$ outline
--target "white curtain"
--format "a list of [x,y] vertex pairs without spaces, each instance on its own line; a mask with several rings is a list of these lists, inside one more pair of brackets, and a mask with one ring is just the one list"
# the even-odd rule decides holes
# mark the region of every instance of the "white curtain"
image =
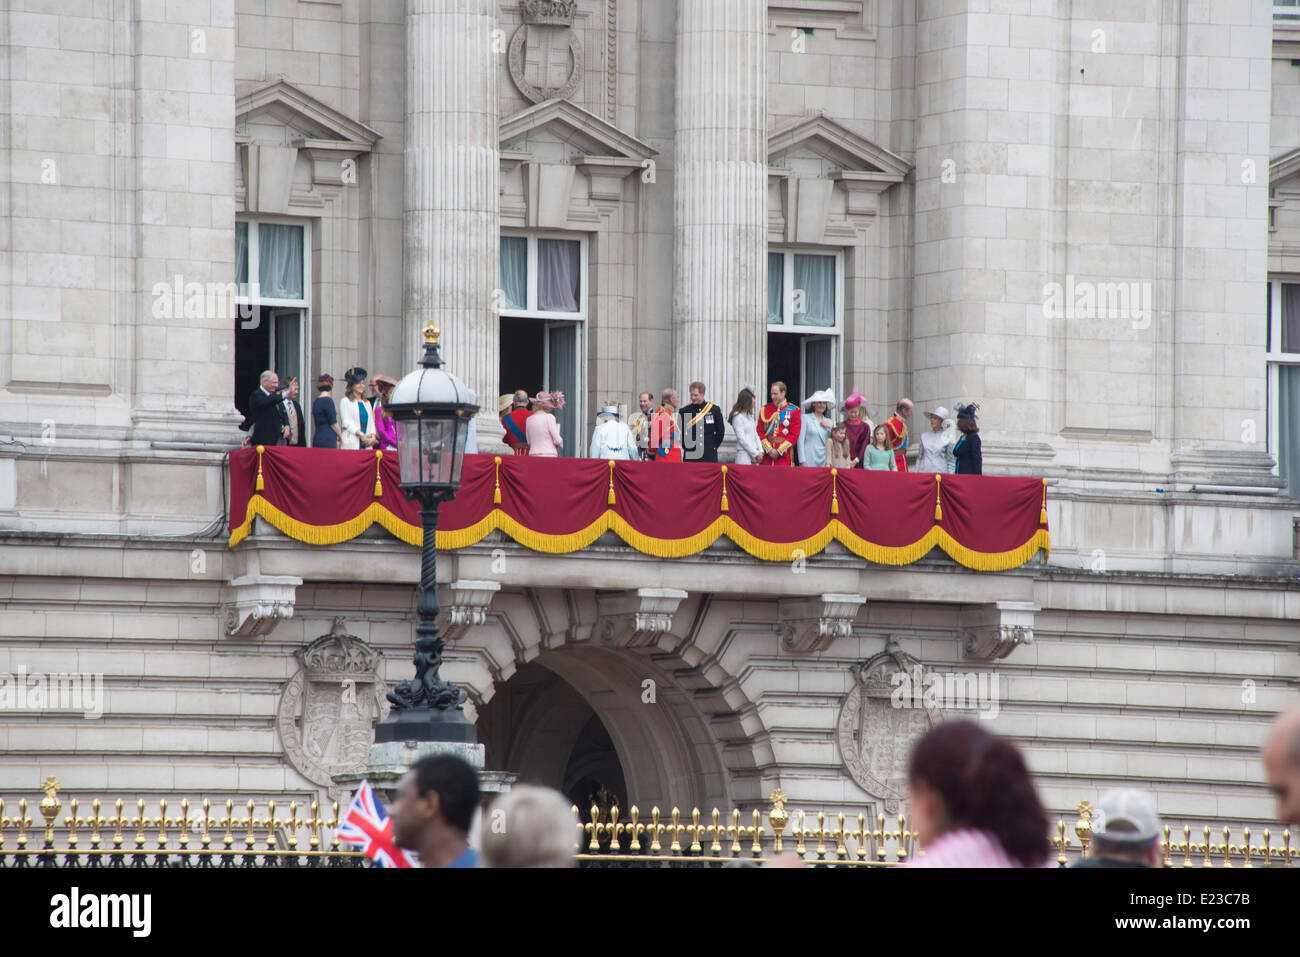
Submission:
[[[830,327],[835,325],[835,258],[830,256],[794,255],[794,281],[796,299],[793,320],[796,325],[805,326]],[[798,295],[802,290],[804,311],[799,311]]]
[[1278,448],[1276,452],[1280,475],[1288,482],[1288,494],[1293,498],[1300,498],[1300,366],[1284,366],[1278,366]]
[[527,239],[523,237],[507,237],[501,237],[500,260],[500,279],[504,296],[501,308],[515,310],[523,310],[527,308]]
[[276,299],[303,299],[303,228],[298,226],[261,223],[258,229],[259,282],[261,297]]
[[562,312],[578,312],[580,273],[580,243],[575,240],[538,240],[538,306],[541,311]]
[[782,325],[784,266],[784,255],[779,253],[769,253],[767,282],[768,292],[767,300],[768,324],[773,325]]
[[235,281],[240,288],[240,295],[245,294],[242,288],[248,281],[248,222],[236,222],[236,276]]

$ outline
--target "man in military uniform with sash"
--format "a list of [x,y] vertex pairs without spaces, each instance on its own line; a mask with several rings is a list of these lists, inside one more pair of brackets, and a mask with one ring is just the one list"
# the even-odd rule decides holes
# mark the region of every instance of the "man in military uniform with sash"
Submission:
[[[503,412],[501,419],[505,432],[503,441],[512,451],[514,455],[528,455],[529,445],[526,435],[526,422],[531,413],[528,408],[530,399],[527,391],[519,390],[512,396],[510,409]],[[502,403],[509,397],[502,397]]]
[[682,447],[685,461],[718,463],[718,449],[726,436],[726,427],[722,411],[712,403],[705,400],[706,385],[697,381],[690,384],[689,391],[691,403],[679,411],[682,428]]
[[895,413],[888,418],[884,424],[888,433],[891,447],[895,452],[897,471],[901,473],[907,472],[907,464],[906,451],[909,437],[907,423],[913,411],[913,402],[908,398],[901,398],[897,404]]
[[764,455],[759,464],[773,466],[793,466],[793,450],[797,443],[801,425],[800,410],[786,401],[787,389],[785,383],[777,381],[770,386],[770,402],[760,412],[757,429]]

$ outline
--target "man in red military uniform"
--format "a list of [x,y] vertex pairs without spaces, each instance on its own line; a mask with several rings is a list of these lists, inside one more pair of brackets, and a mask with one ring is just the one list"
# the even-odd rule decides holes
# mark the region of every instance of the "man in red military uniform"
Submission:
[[773,466],[793,466],[793,449],[797,444],[801,426],[800,410],[786,401],[787,388],[783,382],[774,382],[770,389],[771,402],[764,407],[759,416],[757,431],[764,454],[759,464]]
[[895,450],[895,458],[898,473],[907,472],[906,450],[909,437],[907,423],[913,413],[913,402],[907,398],[901,398],[897,404],[895,413],[888,418],[884,424],[887,430],[891,447]]
[[[501,419],[505,432],[503,441],[512,451],[514,455],[528,455],[529,446],[526,436],[526,422],[531,413],[528,408],[530,399],[527,392],[519,390],[512,396],[502,396],[500,402],[503,408]],[[504,406],[508,400],[509,406]]]

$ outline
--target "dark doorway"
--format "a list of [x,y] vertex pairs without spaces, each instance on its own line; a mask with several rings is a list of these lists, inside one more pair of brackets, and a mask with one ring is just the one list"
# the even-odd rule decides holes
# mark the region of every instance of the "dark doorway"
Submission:
[[563,791],[571,803],[579,808],[584,819],[588,817],[591,806],[595,804],[607,813],[609,807],[616,805],[625,810],[630,806],[622,767],[612,740],[600,719],[594,713],[581,732],[570,755],[564,775]]
[[769,332],[767,336],[768,362],[767,381],[762,387],[762,395],[758,397],[760,404],[768,402],[770,386],[773,382],[782,381],[787,385],[787,399],[793,403],[797,403],[803,394],[802,378],[800,370],[800,336],[795,334]]
[[503,394],[525,389],[531,397],[544,389],[546,323],[535,319],[502,317],[500,322],[499,377],[500,388]]
[[258,386],[261,372],[269,368],[271,352],[270,324],[268,320],[269,308],[256,306],[248,318],[235,317],[234,405],[245,418],[248,414],[248,401],[251,394]]

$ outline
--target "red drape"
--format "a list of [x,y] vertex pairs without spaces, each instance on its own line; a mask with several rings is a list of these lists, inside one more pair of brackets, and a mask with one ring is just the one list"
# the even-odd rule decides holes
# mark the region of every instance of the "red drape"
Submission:
[[[561,554],[583,548],[610,529],[639,551],[666,558],[694,554],[724,535],[757,558],[782,561],[819,552],[833,539],[868,560],[897,566],[917,560],[936,546],[966,567],[995,571],[1020,565],[1051,545],[1045,518],[1045,480],[1029,478],[919,474],[821,468],[770,469],[698,463],[667,464],[560,458],[467,455],[460,491],[441,511],[438,547],[453,549],[476,543],[496,528],[534,550]],[[341,543],[378,523],[409,544],[422,542],[417,504],[406,500],[400,487],[395,453],[273,447],[231,453],[231,547],[247,536],[257,515],[290,537],[313,544]]]

